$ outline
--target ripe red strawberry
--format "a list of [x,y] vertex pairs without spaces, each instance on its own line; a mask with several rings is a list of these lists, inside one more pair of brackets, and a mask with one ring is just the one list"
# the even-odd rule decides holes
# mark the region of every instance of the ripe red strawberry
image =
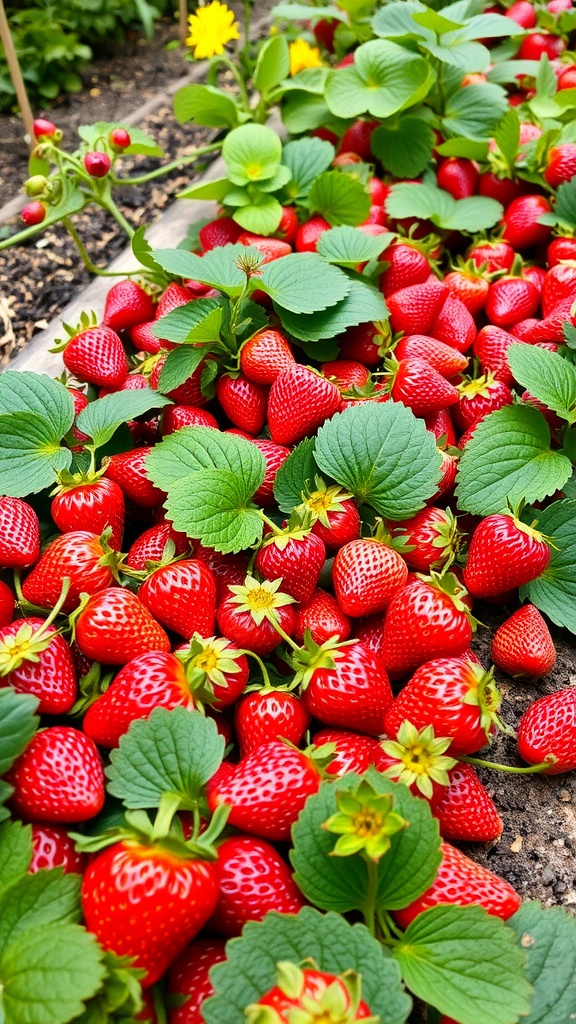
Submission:
[[466,306],[459,298],[449,293],[439,312],[430,326],[429,331],[434,337],[461,352],[466,352],[472,345],[476,335],[476,326],[473,318]]
[[376,539],[360,538],[347,543],[337,552],[333,567],[333,585],[338,603],[344,613],[352,617],[361,617],[383,611],[393,596],[404,588],[408,574],[406,563],[400,554],[390,546]]
[[105,664],[122,665],[138,655],[150,651],[170,651],[170,643],[166,634],[147,609],[131,591],[114,586],[90,597],[81,609],[75,622],[77,644],[84,655]]
[[138,325],[153,320],[155,313],[155,305],[150,295],[132,279],[127,279],[115,283],[107,293],[103,317],[103,325],[110,328],[114,331],[128,330]]
[[117,563],[117,557],[97,535],[86,531],[73,531],[59,536],[46,547],[39,560],[22,584],[22,592],[27,601],[40,607],[52,609],[60,597],[64,579],[68,576],[70,584],[66,598],[62,606],[62,611],[71,612],[76,608],[82,593],[93,594],[110,586],[113,580],[113,572]]
[[[184,383],[166,393],[174,402],[181,405],[202,406],[208,403],[214,392],[213,385],[209,384],[203,388],[202,381],[209,359],[203,359],[199,365]],[[167,357],[161,356],[155,364],[149,378],[149,384],[152,389],[158,390],[161,372]]]
[[566,49],[566,44],[564,40],[558,36],[547,32],[532,32],[526,35],[518,52],[517,57],[522,60],[532,60],[539,61],[542,54],[546,54],[552,62]]
[[315,764],[313,756],[277,740],[271,740],[249,753],[236,765],[223,764],[207,785],[208,803],[212,812],[221,804],[228,804],[231,808],[227,823],[249,834],[279,842],[289,840],[291,828],[309,796],[317,792],[321,781],[320,768]]
[[218,888],[215,863],[193,859],[183,843],[181,854],[174,849],[174,843],[163,850],[161,843],[154,846],[131,840],[114,844],[94,857],[84,877],[81,890],[82,906],[87,928],[94,934],[103,948],[119,956],[135,957],[134,965],[146,971],[142,983],[146,988],[158,980],[175,958],[195,936],[211,915],[217,900]]
[[266,470],[264,480],[254,495],[254,501],[265,507],[274,505],[274,484],[277,472],[290,453],[290,449],[269,440],[255,438],[253,442],[263,455],[266,463]]
[[251,692],[242,697],[235,710],[234,725],[242,757],[271,740],[285,739],[296,746],[301,742],[311,721],[311,717],[300,698],[295,694],[277,687],[270,689],[266,688]]
[[412,550],[402,550],[403,558],[410,568],[425,574],[432,569],[439,569],[455,556],[459,547],[459,532],[456,519],[449,509],[432,507],[425,508],[408,520],[392,524],[401,536],[404,544],[412,548]]
[[558,89],[560,90],[572,88],[576,88],[576,66],[572,64],[565,67],[558,79]]
[[383,323],[368,323],[349,328],[338,338],[341,357],[358,361],[369,367],[377,366],[381,361],[381,356],[379,350],[389,338],[389,328],[387,322]]
[[355,389],[363,389],[370,381],[370,373],[367,367],[358,361],[342,359],[338,359],[332,361],[323,363],[321,367],[322,374],[333,382],[338,388],[341,393],[354,392]]
[[12,620],[14,612],[16,601],[14,593],[7,584],[0,580],[0,630],[8,625]]
[[516,255],[512,246],[506,241],[501,241],[476,243],[466,252],[466,259],[473,261],[479,269],[484,268],[483,272],[489,274],[502,270],[510,271]]
[[510,345],[518,340],[510,333],[497,326],[487,325],[478,332],[473,347],[473,353],[480,361],[484,372],[491,371],[496,379],[501,381],[508,386],[514,383],[514,379],[509,366],[507,355],[507,350]]
[[345,151],[351,151],[356,153],[366,162],[370,163],[373,159],[371,145],[371,137],[375,129],[379,126],[380,122],[375,120],[366,120],[358,119],[349,126],[344,133],[340,141],[340,150]]
[[551,268],[563,261],[572,261],[576,260],[576,238],[564,237],[556,237],[550,243],[547,249],[547,264]]
[[213,964],[226,960],[225,939],[197,939],[188,946],[176,958],[170,968],[167,987],[168,999],[173,1007],[170,1011],[169,1024],[206,1024],[202,1012],[202,1003],[215,992],[209,976]]
[[309,630],[312,638],[316,643],[321,644],[330,639],[335,638],[343,641],[348,639],[351,629],[351,622],[341,609],[337,601],[332,594],[320,589],[316,589],[311,598],[305,605],[300,605],[296,610],[295,639],[301,643],[304,639],[305,630]]
[[243,344],[240,353],[240,366],[243,374],[250,381],[257,384],[271,385],[282,371],[290,368],[295,361],[292,347],[283,334],[273,328],[267,328],[258,332]]
[[441,497],[450,493],[454,486],[458,465],[458,459],[445,450],[438,449],[441,455],[440,478],[437,491],[432,497],[431,501],[436,501]]
[[262,546],[256,554],[255,567],[264,578],[271,581],[281,578],[283,591],[304,604],[310,600],[317,586],[326,558],[326,551],[323,541],[311,531],[297,527],[286,529],[278,534],[268,533]]
[[223,246],[236,243],[242,231],[241,227],[230,217],[219,217],[200,228],[198,235],[200,243],[204,252]]
[[111,530],[109,541],[111,548],[120,549],[123,535],[125,510],[123,493],[119,485],[112,480],[102,477],[93,481],[69,486],[65,484],[53,498],[50,508],[51,515],[58,529],[63,533],[81,530],[87,530],[99,536],[108,526]]
[[212,549],[204,547],[199,542],[194,545],[196,558],[204,562],[211,570],[216,581],[218,601],[230,596],[229,586],[234,585],[240,585],[244,583],[248,570],[248,558],[246,554],[223,554]]
[[331,640],[318,649],[314,647],[295,658],[295,667],[300,669],[297,675],[304,689],[303,702],[310,714],[325,725],[349,729],[377,737],[383,730],[384,716],[393,698],[387,675],[381,658],[360,641],[343,645]]
[[550,204],[544,196],[538,195],[523,195],[514,200],[506,210],[502,219],[504,230],[504,239],[515,249],[522,251],[548,241],[551,229],[547,226],[539,223],[539,218],[544,214],[550,213]]
[[526,29],[535,28],[537,21],[536,12],[532,4],[527,0],[516,0],[504,14],[518,23],[522,28]]
[[173,348],[172,343],[158,337],[154,332],[156,325],[155,320],[145,323],[139,324],[130,330],[130,339],[136,351],[156,355],[161,349]]
[[457,200],[471,197],[478,192],[479,174],[476,164],[471,160],[459,157],[450,157],[443,160],[438,167],[437,176],[438,187],[448,192]]
[[430,888],[408,907],[393,912],[394,919],[399,926],[404,929],[421,913],[428,908],[442,904],[463,905],[480,904],[488,913],[506,920],[520,908],[521,900],[516,891],[504,880],[468,858],[460,851],[444,841],[441,847],[443,857],[436,879]]
[[453,415],[457,426],[463,431],[473,424],[487,416],[492,412],[504,406],[512,404],[513,398],[510,388],[500,380],[496,379],[494,373],[489,371],[485,376],[467,379],[457,387],[460,393],[460,400],[453,410]]
[[336,754],[326,769],[326,773],[331,776],[342,776],[349,772],[363,774],[374,761],[375,755],[380,749],[378,741],[373,737],[355,732],[343,730],[324,728],[314,734],[314,743],[317,748],[329,743],[335,745]]
[[484,276],[470,268],[464,268],[452,271],[446,275],[444,282],[453,296],[459,299],[466,307],[472,316],[477,316],[484,308],[489,288],[489,283]]
[[555,646],[545,621],[536,607],[527,603],[512,614],[497,630],[492,641],[491,656],[496,665],[512,676],[539,678],[546,675],[553,669],[556,659]]
[[206,564],[200,560],[189,559],[162,566],[155,570],[140,587],[138,595],[141,602],[159,622],[168,629],[186,638],[190,638],[196,632],[205,637],[213,635],[215,623],[216,601],[216,584],[212,573]]
[[122,490],[126,499],[143,508],[152,508],[163,504],[166,497],[165,493],[153,485],[146,472],[146,459],[150,452],[150,448],[136,448],[136,449],[112,455],[107,462],[105,476],[118,484]]
[[295,207],[291,206],[283,206],[281,219],[275,233],[277,237],[293,246],[295,239],[299,224],[297,213]]
[[268,403],[268,423],[272,440],[280,444],[287,445],[292,444],[313,433],[329,418],[340,409],[341,403],[340,393],[335,385],[307,367],[296,363],[293,367],[280,373],[271,388]]
[[16,813],[26,819],[51,822],[76,822],[88,820],[98,814],[103,807],[105,795],[103,768],[94,742],[77,729],[63,726],[55,726],[37,732],[5,777],[7,782],[14,788],[11,804]]
[[218,934],[231,937],[240,935],[245,924],[249,921],[261,921],[270,910],[285,914],[296,914],[306,902],[294,881],[289,867],[271,844],[261,839],[245,836],[235,836],[227,839],[219,846],[217,868],[219,892],[217,904],[207,926]]
[[192,290],[182,285],[175,282],[171,282],[160,297],[156,310],[155,319],[158,320],[175,309],[185,305],[197,298]]
[[295,613],[291,606],[294,599],[280,590],[281,582],[277,580],[273,582],[266,580],[260,583],[251,576],[247,576],[243,585],[230,585],[228,595],[217,608],[217,623],[222,634],[242,648],[246,647],[261,657],[272,652],[281,642],[281,637],[270,620],[271,618],[278,622],[284,632],[291,636],[295,625]]
[[465,763],[454,766],[449,772],[449,786],[443,788],[438,798],[432,801],[432,812],[439,822],[442,839],[481,842],[493,842],[499,838],[503,830],[503,824],[494,802],[480,781],[473,767]]
[[236,703],[243,693],[248,681],[249,667],[246,655],[227,639],[214,636],[204,638],[196,633],[190,642],[177,647],[175,652],[185,669],[187,684],[192,693],[196,705],[201,708],[206,705],[220,711]]
[[[435,276],[431,275],[423,282],[406,286],[387,296],[387,303],[390,313],[390,325],[394,331],[402,331],[407,334],[428,333],[449,295],[448,289]],[[439,337],[436,331],[434,337]]]
[[90,327],[75,334],[66,345],[62,356],[65,367],[79,380],[101,386],[119,387],[128,374],[128,363],[122,343],[117,333],[110,328],[103,326]]
[[394,678],[410,673],[425,662],[437,657],[462,655],[468,648],[473,634],[468,609],[464,603],[466,592],[451,573],[429,583],[418,580],[410,583],[392,599],[388,607],[382,635],[382,656],[386,669]]
[[530,764],[539,764],[550,760],[550,767],[544,770],[543,774],[552,775],[576,769],[576,708],[575,691],[572,686],[547,695],[532,703],[521,718],[518,730],[518,751],[521,757]]
[[440,410],[424,418],[427,429],[433,434],[440,449],[444,449],[450,446],[455,446],[456,442],[456,435],[450,414],[448,410]]
[[70,873],[83,874],[86,864],[86,856],[76,851],[74,841],[69,835],[66,829],[58,825],[40,822],[31,824],[32,840],[32,858],[28,871],[33,874],[41,870],[48,870],[60,867],[64,873]]
[[55,632],[55,626],[45,626],[44,619],[33,617],[17,619],[0,630],[0,686],[9,686],[18,692],[31,694],[39,699],[38,710],[40,714],[62,714],[70,711],[77,697],[76,671],[69,645],[63,637]]
[[163,437],[168,435],[180,429],[185,426],[203,426],[219,430],[218,422],[213,415],[204,409],[195,406],[181,405],[173,405],[164,408],[162,415],[162,426],[161,433]]
[[324,218],[319,215],[315,215],[301,225],[298,229],[295,240],[295,250],[298,252],[316,252],[319,239],[324,232],[330,229],[330,225]]
[[464,582],[470,593],[477,597],[491,597],[519,587],[539,577],[545,571],[550,559],[550,549],[543,536],[535,529],[523,523],[513,515],[495,514],[482,519],[472,535],[467,562],[464,572]]
[[289,254],[292,250],[292,246],[285,241],[277,238],[266,237],[250,233],[245,231],[237,239],[238,244],[249,246],[257,249],[263,258],[260,265],[266,264]]
[[390,394],[393,399],[401,402],[413,411],[416,416],[423,416],[458,403],[459,397],[457,389],[425,360],[417,357],[412,357],[398,362],[393,374]]
[[225,374],[216,381],[216,394],[219,402],[228,419],[236,426],[253,435],[260,433],[265,423],[268,399],[268,388],[261,384],[257,384],[249,380],[242,374],[237,375]]
[[327,551],[332,553],[347,543],[359,537],[361,524],[359,513],[355,501],[336,485],[327,486],[319,476],[315,479],[316,489],[311,491],[304,497],[300,509],[313,519],[312,532],[324,541]]
[[550,317],[560,305],[571,305],[576,299],[576,266],[572,263],[555,266],[546,273],[542,290],[542,311],[545,318]]
[[0,496],[0,568],[23,568],[34,564],[40,556],[40,524],[37,514],[29,504],[19,498],[4,496]]
[[168,544],[173,545],[173,556],[179,556],[189,551],[189,542],[185,535],[174,531],[171,523],[163,522],[151,527],[140,534],[131,546],[125,560],[125,564],[131,568],[142,571],[146,569],[146,563],[161,563]]
[[483,196],[495,199],[500,202],[506,208],[523,192],[523,182],[511,179],[505,176],[501,177],[498,172],[486,171],[480,177],[478,193]]
[[299,1020],[306,1020],[305,1013],[309,1020],[336,1021],[347,1024],[362,1020],[375,1022],[379,1019],[372,1017],[370,1009],[360,997],[360,977],[349,972],[338,976],[307,967],[303,970],[288,962],[280,962],[277,966],[277,981],[275,987],[260,997],[257,1003],[251,1004],[245,1011],[248,1024],[265,1024],[269,1021],[279,1024],[290,1024]]
[[540,298],[537,287],[530,281],[524,278],[511,276],[501,278],[490,285],[485,310],[487,316],[491,323],[503,328],[509,327],[521,320],[534,316],[539,306]]
[[390,265],[380,278],[379,285],[384,295],[388,297],[401,289],[416,284],[420,284],[428,280],[431,270],[429,261],[425,254],[414,245],[400,240],[388,247],[382,255],[382,259],[386,260]]

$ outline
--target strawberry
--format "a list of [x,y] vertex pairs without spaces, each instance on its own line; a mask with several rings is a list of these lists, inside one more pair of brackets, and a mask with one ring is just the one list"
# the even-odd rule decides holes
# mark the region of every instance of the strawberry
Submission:
[[450,743],[450,738],[436,737],[434,727],[430,724],[420,731],[406,719],[401,724],[393,739],[386,739],[380,742],[373,754],[373,761],[376,769],[388,777],[407,786],[413,795],[422,796],[429,801],[440,797],[449,782],[448,769],[452,768],[458,763],[454,757],[445,756]]
[[83,874],[86,864],[86,856],[76,851],[74,841],[63,826],[41,822],[31,823],[32,843],[32,858],[28,871],[33,874],[41,870],[48,870],[60,867],[64,873]]
[[558,774],[576,769],[576,710],[575,691],[572,686],[545,696],[533,702],[521,718],[518,730],[518,751],[521,758],[531,764],[539,764],[549,761],[551,766],[542,773],[549,775]]
[[38,517],[33,508],[26,502],[17,497],[0,496],[0,568],[23,568],[33,565],[38,559],[40,555],[40,525]]
[[164,503],[167,494],[154,486],[146,474],[146,458],[150,452],[150,448],[137,448],[133,450],[115,454],[110,457],[106,464],[105,476],[118,484],[122,490],[126,499],[143,508],[153,508]]
[[0,580],[0,630],[9,624],[12,620],[15,608],[16,600],[14,593],[7,584]]
[[235,836],[227,839],[219,846],[217,868],[219,890],[218,901],[209,922],[209,929],[227,937],[239,936],[247,921],[261,921],[269,911],[285,914],[296,914],[305,902],[292,877],[290,869],[271,844],[261,839],[245,836]]
[[545,318],[550,317],[559,306],[571,306],[576,300],[576,266],[572,263],[559,265],[550,269],[545,276],[542,291],[542,311]]
[[490,285],[485,310],[487,316],[490,322],[502,328],[510,327],[521,320],[531,317],[535,314],[539,306],[540,298],[537,287],[530,281],[521,277],[507,276],[501,278]]
[[456,442],[456,435],[450,414],[448,410],[440,410],[425,417],[426,429],[430,431],[434,436],[438,445],[443,449],[451,446],[455,446]]
[[546,54],[550,60],[554,60],[561,53],[566,49],[566,44],[564,40],[558,36],[550,33],[540,32],[531,32],[525,36],[517,55],[520,60],[532,60],[539,61],[542,55]]
[[243,245],[256,248],[263,257],[259,266],[266,264],[289,254],[292,250],[292,246],[285,241],[277,238],[266,237],[250,233],[245,231],[237,238],[237,243]]
[[67,343],[62,356],[64,365],[78,380],[100,386],[120,387],[128,373],[128,363],[122,343],[117,333],[109,327],[102,325],[85,329],[75,334]]
[[334,560],[333,569],[333,585],[339,606],[346,615],[353,617],[361,617],[383,611],[393,596],[404,588],[407,580],[408,570],[405,562],[401,555],[391,547],[377,539],[361,538],[350,542],[339,549]]
[[148,610],[131,591],[117,587],[104,590],[92,596],[81,606],[75,622],[76,641],[83,655],[105,664],[122,665],[138,655],[150,651],[170,651],[170,643],[164,630],[152,617]]
[[[387,303],[390,313],[390,325],[394,331],[402,331],[407,334],[421,333],[426,334],[436,320],[441,309],[449,295],[448,289],[437,278],[430,274],[428,278],[420,283],[408,285],[387,296]],[[434,331],[435,338],[440,336]]]
[[351,622],[341,609],[336,599],[328,592],[317,588],[308,602],[296,608],[296,623],[294,636],[300,644],[304,639],[305,631],[309,630],[313,640],[318,644],[322,644],[327,640],[335,638],[343,641],[348,639],[351,629]]
[[108,527],[111,531],[109,540],[111,547],[117,549],[121,547],[124,525],[125,510],[123,493],[119,485],[112,480],[102,477],[93,481],[61,485],[50,506],[50,513],[58,529],[63,533],[67,533],[79,530],[86,530],[99,535]]
[[283,334],[273,328],[267,328],[258,332],[243,344],[240,353],[240,367],[245,377],[250,381],[257,384],[271,385],[283,370],[289,369],[295,362],[292,347]]
[[430,263],[425,253],[407,242],[399,241],[389,246],[382,255],[382,259],[386,260],[389,264],[388,269],[380,277],[379,286],[384,295],[388,297],[403,288],[427,281],[431,273]]
[[173,556],[179,556],[189,551],[189,542],[185,535],[174,531],[171,523],[163,522],[151,527],[140,534],[131,546],[125,560],[125,564],[130,568],[142,571],[147,568],[147,563],[158,563],[162,561],[169,544],[173,546]]
[[185,305],[192,301],[196,298],[193,291],[183,285],[179,284],[175,282],[171,282],[160,297],[156,310],[155,319],[158,320],[172,311]]
[[437,491],[430,500],[437,501],[442,495],[447,495],[452,491],[456,478],[458,463],[457,458],[445,450],[441,449],[437,449],[441,454],[440,477]]
[[185,668],[187,684],[191,691],[197,706],[207,705],[220,710],[235,704],[244,691],[248,681],[249,669],[246,655],[228,640],[214,636],[206,638],[196,632],[190,642],[177,647],[175,653]]
[[437,171],[437,181],[439,188],[448,192],[457,200],[471,197],[478,192],[479,174],[476,164],[471,160],[459,157],[450,157],[442,160]]
[[506,920],[520,908],[521,900],[516,891],[504,880],[468,858],[459,850],[444,841],[440,847],[443,858],[435,880],[428,890],[406,908],[392,912],[397,924],[404,929],[421,913],[430,907],[445,903],[463,906],[473,904],[480,904],[488,913]]
[[277,842],[289,841],[291,828],[309,796],[317,792],[321,781],[320,769],[316,764],[312,753],[305,753],[279,740],[271,740],[249,753],[236,765],[223,764],[207,784],[208,806],[213,813],[220,804],[228,804],[231,808],[228,819],[228,824],[249,834]]
[[345,644],[332,640],[320,647],[309,640],[308,649],[294,656],[294,666],[297,670],[296,679],[302,683],[304,704],[309,713],[325,725],[348,729],[376,736],[382,732],[385,714],[393,699],[391,688],[381,658],[361,642],[355,641]]
[[160,338],[154,333],[156,326],[155,320],[140,324],[130,330],[130,339],[135,349],[139,352],[144,352],[153,355],[158,354],[161,349],[171,348],[173,344]]
[[449,293],[438,314],[430,326],[430,333],[439,340],[461,352],[466,352],[473,344],[476,334],[476,326],[473,318],[466,306],[455,294]]
[[82,593],[94,594],[110,586],[117,563],[117,554],[108,548],[105,540],[87,531],[74,531],[59,536],[46,547],[37,563],[22,584],[22,592],[26,600],[39,607],[50,609],[59,601],[65,577],[71,581],[61,610],[71,613],[76,607]]
[[195,545],[195,557],[207,564],[216,580],[218,601],[222,601],[226,597],[231,596],[228,588],[232,585],[240,585],[244,583],[248,570],[248,558],[246,554],[222,554],[214,549],[203,547],[198,541]]
[[203,252],[229,244],[236,243],[241,232],[240,226],[230,217],[219,217],[200,228],[198,235]]
[[219,430],[218,422],[213,415],[204,409],[195,406],[181,405],[174,405],[164,408],[162,415],[162,426],[161,433],[163,437],[175,432],[185,426],[203,426]]
[[500,270],[511,271],[516,255],[512,246],[506,241],[499,240],[492,242],[487,241],[474,244],[469,248],[466,254],[466,259],[471,261],[480,269],[484,268],[483,272],[490,274]]
[[296,746],[301,742],[311,721],[311,717],[299,697],[293,693],[277,687],[264,689],[248,693],[241,699],[235,710],[234,725],[242,757],[271,740],[285,739]]
[[315,477],[316,489],[308,492],[298,509],[313,519],[312,532],[322,539],[328,552],[332,553],[347,543],[359,537],[361,525],[359,513],[353,498],[336,485],[327,486],[321,477]]
[[184,949],[173,962],[168,973],[167,996],[171,1007],[169,1020],[170,1024],[206,1024],[201,1010],[203,1002],[215,992],[209,976],[212,966],[226,959],[225,939],[197,939]]
[[496,379],[509,386],[514,383],[514,379],[509,366],[507,355],[507,350],[510,344],[518,340],[510,333],[497,326],[487,325],[478,332],[473,347],[473,353],[480,361],[484,373],[491,371]]
[[263,482],[253,496],[255,502],[266,507],[274,505],[274,484],[277,472],[290,454],[290,449],[267,439],[251,439],[250,439],[263,455],[266,463],[266,470]]
[[268,398],[268,388],[261,384],[257,384],[249,380],[242,374],[235,375],[225,374],[217,379],[216,386],[216,395],[225,414],[232,423],[248,433],[254,435],[260,433],[265,423]]
[[377,366],[381,360],[379,349],[387,339],[389,332],[388,323],[367,323],[348,328],[345,333],[338,338],[341,357],[359,361],[368,367]]
[[503,830],[503,824],[493,800],[478,778],[474,768],[470,765],[464,763],[454,766],[449,772],[449,784],[432,803],[432,812],[439,822],[442,839],[482,842],[493,842],[499,838]]
[[315,215],[301,225],[298,229],[295,240],[295,250],[298,252],[316,252],[319,239],[324,232],[330,229],[330,225],[324,218],[319,215]]
[[290,605],[295,601],[292,597],[279,591],[281,580],[257,582],[252,576],[247,576],[243,585],[231,585],[229,589],[230,593],[217,608],[217,623],[222,634],[243,648],[247,647],[254,653],[264,656],[276,648],[281,641],[281,637],[271,621],[276,621],[287,635],[293,634],[295,623],[295,614]]
[[66,640],[40,617],[18,619],[0,629],[0,686],[9,686],[18,692],[31,694],[39,699],[38,710],[40,714],[61,714],[70,711],[77,697],[77,684],[75,667],[69,645]]
[[87,173],[92,177],[99,179],[107,176],[111,168],[111,158],[107,153],[100,151],[90,151],[84,155],[82,162]]
[[510,514],[495,514],[482,519],[472,535],[467,562],[464,572],[464,581],[467,589],[474,597],[491,597],[519,587],[539,577],[545,571],[550,559],[550,549],[542,534]]
[[487,171],[480,175],[478,194],[499,201],[506,209],[523,191],[523,182],[504,176],[500,176],[498,172]]
[[274,442],[285,445],[292,444],[313,433],[329,418],[340,409],[341,401],[340,393],[335,385],[307,367],[297,364],[289,369],[281,372],[271,387],[268,404],[268,423],[271,436]]
[[281,219],[275,233],[277,237],[291,245],[294,244],[299,224],[297,213],[295,207],[291,206],[283,206]]
[[560,90],[576,88],[576,65],[571,64],[564,68],[558,80],[558,89]]
[[536,16],[536,12],[533,5],[527,0],[516,0],[505,13],[506,16],[512,19],[524,29],[530,29],[536,27],[537,20]]
[[288,1024],[301,1020],[306,1024],[306,1020],[342,1024],[352,1024],[363,1019],[369,1024],[377,1024],[380,1018],[373,1017],[367,1004],[360,998],[361,986],[360,976],[350,971],[338,976],[310,968],[301,969],[287,961],[280,961],[277,966],[276,985],[245,1010],[247,1024]]
[[47,208],[44,202],[36,200],[26,204],[21,211],[21,218],[27,228],[39,225],[45,220],[47,213]]
[[459,548],[459,532],[456,519],[449,509],[444,509],[433,507],[424,508],[410,519],[392,524],[401,536],[403,545],[413,550],[402,550],[403,558],[410,568],[425,574],[432,569],[438,570],[452,561]]
[[371,137],[375,129],[380,125],[380,121],[372,120],[369,121],[358,119],[351,124],[346,130],[342,136],[339,148],[342,151],[351,151],[357,153],[363,161],[370,163],[373,159],[371,145]]
[[147,972],[141,982],[146,988],[157,981],[176,957],[195,936],[210,917],[217,900],[218,887],[215,863],[192,859],[190,852],[183,843],[181,852],[176,850],[174,840],[164,849],[161,844],[127,840],[113,845],[94,856],[83,878],[81,894],[83,912],[87,927],[104,949],[117,955],[133,957],[135,966]]
[[297,524],[295,527],[268,534],[256,555],[255,566],[260,575],[271,581],[281,578],[283,591],[304,604],[310,600],[317,586],[326,558],[326,551],[323,541],[308,529],[303,528]]
[[380,748],[377,740],[373,737],[355,732],[328,728],[324,728],[314,734],[314,745],[320,747],[326,744],[333,744],[336,751],[335,756],[326,769],[328,775],[341,777],[349,772],[364,773],[374,761],[375,754]]
[[555,646],[545,621],[540,613],[534,605],[526,604],[513,613],[498,629],[493,638],[491,648],[491,656],[496,665],[512,676],[537,678],[547,675],[554,667],[556,660]]
[[341,393],[354,392],[354,389],[363,389],[370,381],[370,374],[368,369],[362,363],[352,360],[339,359],[323,363],[321,367],[322,374],[333,382]]
[[103,807],[105,795],[103,770],[98,751],[92,740],[76,729],[63,726],[55,726],[37,732],[4,778],[14,789],[11,799],[12,807],[18,815],[30,820],[53,822],[74,822],[85,821],[97,815]]
[[458,403],[459,395],[455,387],[448,381],[424,359],[412,357],[408,359],[401,359],[392,371],[391,396],[395,401],[399,401],[412,410],[416,416],[423,416]]
[[551,212],[550,204],[544,196],[532,194],[521,196],[514,200],[505,211],[502,220],[504,231],[504,239],[515,249],[522,251],[548,241],[550,234],[550,227],[539,223],[540,216]]
[[155,305],[150,295],[132,279],[127,279],[115,283],[107,293],[102,321],[103,325],[117,332],[130,329],[138,325],[153,320],[155,313]]
[[188,559],[163,566],[152,572],[140,587],[138,594],[140,601],[159,622],[168,629],[186,638],[190,638],[196,632],[203,636],[210,636],[214,633],[216,605],[216,583],[208,566],[200,560]]
[[496,378],[493,372],[489,371],[486,375],[475,378],[466,378],[458,387],[460,394],[460,399],[452,412],[457,426],[463,431],[479,420],[484,418],[497,409],[512,404],[513,398],[510,388],[504,383]]
[[442,656],[455,656],[463,654],[468,648],[472,637],[472,630],[468,609],[464,603],[466,593],[452,573],[447,573],[440,579],[434,576],[430,583],[417,580],[411,582],[391,600],[388,606],[382,637],[382,656],[387,671],[394,677],[408,674],[427,661]]
[[483,275],[478,272],[474,263],[457,270],[452,271],[445,276],[444,282],[452,295],[460,300],[466,307],[472,316],[477,316],[484,308],[489,288],[489,283]]
[[[174,402],[181,405],[202,406],[208,403],[213,393],[212,386],[208,385],[203,389],[202,383],[203,377],[208,365],[208,359],[203,359],[191,375],[180,385],[166,393]],[[150,375],[149,384],[152,389],[158,390],[161,373],[166,357],[162,355],[156,362]]]

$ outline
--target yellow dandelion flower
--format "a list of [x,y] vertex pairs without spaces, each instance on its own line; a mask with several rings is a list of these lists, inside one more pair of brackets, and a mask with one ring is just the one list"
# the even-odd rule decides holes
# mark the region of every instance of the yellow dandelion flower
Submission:
[[213,0],[204,7],[198,7],[195,13],[189,16],[190,35],[186,41],[187,45],[194,48],[194,59],[202,59],[222,54],[227,43],[240,37],[234,12],[218,0]]
[[305,39],[298,39],[289,45],[290,63],[290,73],[292,76],[301,70],[307,68],[323,66],[320,51],[317,47],[312,47]]

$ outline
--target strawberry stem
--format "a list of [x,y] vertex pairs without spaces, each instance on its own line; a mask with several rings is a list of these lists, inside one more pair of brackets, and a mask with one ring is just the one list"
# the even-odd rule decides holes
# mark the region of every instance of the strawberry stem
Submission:
[[302,649],[288,635],[280,625],[279,621],[275,615],[270,615],[269,618],[270,623],[283,639],[292,649],[294,651],[298,653],[302,653]]
[[240,653],[255,660],[259,666],[262,674],[264,685],[267,689],[273,689],[266,666],[260,657],[256,653],[246,649],[242,649]]
[[366,865],[368,884],[365,899],[362,909],[363,916],[365,924],[372,936],[375,936],[376,912],[376,902],[378,883],[378,862],[368,857],[362,857]]
[[276,536],[281,536],[283,533],[282,529],[267,516],[262,510],[258,510],[258,514],[263,521],[272,531]]
[[543,762],[534,766],[520,767],[506,765],[468,756],[459,756],[457,760],[464,763],[510,773],[517,774],[531,774],[538,773],[550,768],[555,762],[556,759]]

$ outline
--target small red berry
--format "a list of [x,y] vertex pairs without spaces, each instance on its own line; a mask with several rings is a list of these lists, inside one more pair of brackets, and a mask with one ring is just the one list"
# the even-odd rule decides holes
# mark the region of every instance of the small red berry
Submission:
[[109,143],[114,151],[122,151],[128,148],[131,144],[131,138],[128,132],[122,128],[116,128],[111,130],[109,137]]
[[97,151],[91,151],[85,155],[83,161],[85,169],[90,176],[98,179],[106,176],[110,170],[111,164],[111,158],[105,153]]
[[21,216],[26,226],[35,226],[43,222],[47,213],[46,206],[41,201],[34,201],[29,203],[22,209]]
[[34,121],[33,128],[34,134],[37,140],[54,137],[58,133],[58,129],[54,123],[47,119],[39,118]]

